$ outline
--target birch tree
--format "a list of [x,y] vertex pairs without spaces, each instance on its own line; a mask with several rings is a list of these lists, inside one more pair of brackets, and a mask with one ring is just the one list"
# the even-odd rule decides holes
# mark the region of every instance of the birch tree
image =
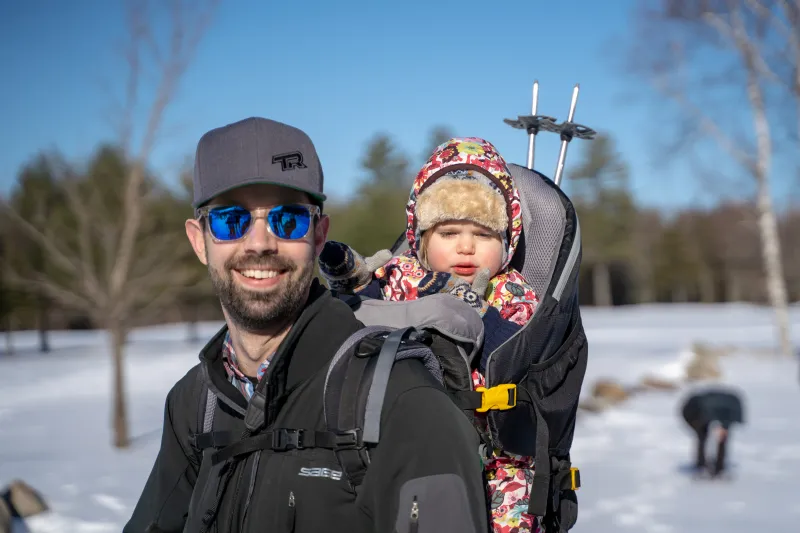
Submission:
[[634,45],[634,66],[638,74],[645,75],[661,95],[668,98],[679,112],[674,121],[683,126],[682,135],[710,142],[751,179],[754,189],[765,283],[769,301],[775,313],[779,349],[785,355],[791,354],[788,302],[776,216],[772,198],[771,177],[779,122],[786,122],[778,93],[793,94],[797,103],[797,126],[800,126],[800,81],[797,16],[800,0],[662,0],[648,3],[638,20],[639,37]]

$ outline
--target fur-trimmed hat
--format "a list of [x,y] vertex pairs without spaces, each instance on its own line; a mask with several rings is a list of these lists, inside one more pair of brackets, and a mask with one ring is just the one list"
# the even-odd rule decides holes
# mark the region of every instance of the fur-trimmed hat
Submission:
[[506,199],[497,187],[485,176],[476,171],[467,170],[449,173],[440,177],[422,192],[417,199],[416,212],[417,229],[423,232],[442,222],[457,220],[467,220],[488,228],[502,235],[508,230],[508,212]]

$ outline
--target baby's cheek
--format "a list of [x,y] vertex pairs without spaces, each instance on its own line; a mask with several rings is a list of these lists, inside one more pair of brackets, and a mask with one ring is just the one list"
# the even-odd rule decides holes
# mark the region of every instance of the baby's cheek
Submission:
[[481,249],[480,265],[483,268],[488,268],[490,271],[490,278],[497,274],[500,269],[502,258],[502,247],[493,244],[489,245],[487,245]]
[[429,247],[427,256],[431,269],[435,271],[447,271],[450,266],[449,256],[447,250],[444,250],[438,247]]

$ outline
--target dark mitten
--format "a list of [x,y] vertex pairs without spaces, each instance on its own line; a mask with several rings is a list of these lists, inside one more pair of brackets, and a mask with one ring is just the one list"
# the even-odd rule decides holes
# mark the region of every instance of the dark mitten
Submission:
[[386,249],[378,251],[373,255],[365,258],[348,245],[335,241],[327,241],[319,257],[319,265],[321,274],[332,290],[349,294],[356,293],[368,285],[372,279],[373,273],[379,268],[387,263],[392,257],[391,251]]

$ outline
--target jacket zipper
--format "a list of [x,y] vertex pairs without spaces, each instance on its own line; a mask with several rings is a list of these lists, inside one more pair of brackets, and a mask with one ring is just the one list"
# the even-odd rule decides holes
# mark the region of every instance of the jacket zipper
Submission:
[[240,491],[243,478],[246,468],[247,460],[243,463],[235,463],[231,467],[239,470],[238,474],[233,474],[237,476],[232,500],[232,506],[230,510],[228,524],[228,531],[233,531],[235,520],[235,516],[236,504],[239,500]]
[[240,529],[241,531],[245,530],[245,525],[255,485],[261,454],[260,450],[254,454],[253,464],[247,497],[243,513]]
[[295,529],[296,503],[294,494],[291,490],[289,493],[288,507],[287,524],[287,533],[294,533]]
[[409,533],[418,533],[419,523],[418,525],[419,513],[419,507],[416,495],[414,497],[411,508],[410,517],[410,522]]

